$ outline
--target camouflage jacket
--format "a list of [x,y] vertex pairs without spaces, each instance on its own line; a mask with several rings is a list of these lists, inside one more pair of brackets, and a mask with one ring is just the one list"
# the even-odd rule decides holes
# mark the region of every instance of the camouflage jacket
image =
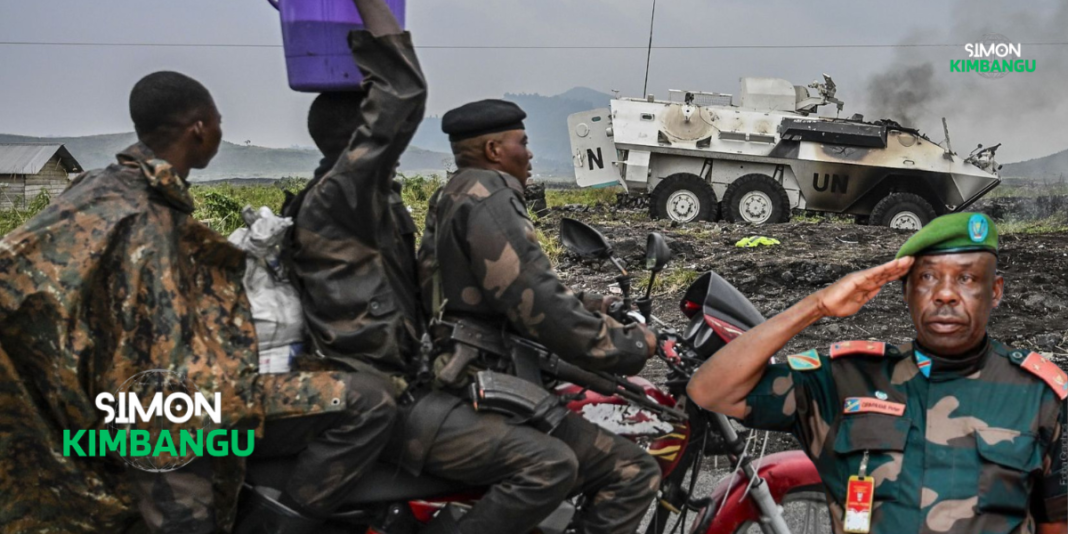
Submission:
[[526,207],[520,182],[512,176],[495,171],[466,168],[458,172],[431,200],[419,253],[420,268],[425,309],[433,311],[435,277],[439,277],[445,314],[478,320],[489,325],[506,325],[522,336],[540,343],[563,358],[588,369],[636,373],[645,363],[647,351],[643,332],[632,325],[624,326],[601,313],[590,311],[579,296],[561,283],[540,246]]
[[[202,392],[222,393],[222,425],[261,429],[265,413],[286,415],[338,409],[332,399],[343,398],[343,384],[330,375],[292,374],[257,377],[256,341],[249,304],[241,284],[245,263],[245,254],[191,216],[195,206],[186,183],[140,143],[120,153],[118,164],[81,175],[41,213],[0,240],[0,452],[0,525],[8,532],[110,532],[132,512],[120,460],[62,457],[62,430],[101,429],[103,414],[94,406],[97,393],[117,391],[126,379],[143,370],[166,369],[183,375]],[[240,458],[213,458],[216,516],[224,529],[230,522],[244,471]]]
[[98,429],[102,416],[93,403],[98,392],[115,392],[126,379],[143,370],[168,369],[185,375],[202,390],[222,393],[224,424],[258,424],[263,417],[253,381],[256,371],[256,346],[249,305],[240,286],[245,256],[222,237],[192,218],[193,202],[185,183],[143,145],[134,145],[119,155],[119,164],[81,175],[44,211],[0,240],[0,417],[5,423],[0,426],[0,480],[5,481],[0,506],[0,523],[19,531],[96,531],[121,518],[129,501],[115,477],[114,462],[61,456],[62,430]]
[[937,363],[951,361],[926,355],[912,344],[895,347],[876,342],[853,341],[833,344],[829,357],[814,351],[788,357],[788,364],[772,364],[748,398],[745,424],[755,428],[793,432],[816,465],[824,482],[837,532],[842,530],[843,506],[848,478],[857,474],[864,452],[869,454],[868,474],[875,482],[872,533],[1017,533],[1034,531],[1035,523],[1066,522],[1065,407],[1063,400],[1068,393],[1063,372],[1036,353],[1010,349],[993,340],[976,353],[973,364],[957,370]]
[[371,364],[383,371],[406,373],[424,327],[419,300],[414,238],[416,227],[394,188],[393,177],[397,163],[424,116],[426,85],[408,33],[376,37],[358,30],[350,35],[350,46],[365,77],[363,88],[367,93],[360,109],[364,120],[351,139],[349,147],[330,172],[309,184],[299,204],[291,246],[294,271],[302,296],[307,323],[317,349],[331,358]]

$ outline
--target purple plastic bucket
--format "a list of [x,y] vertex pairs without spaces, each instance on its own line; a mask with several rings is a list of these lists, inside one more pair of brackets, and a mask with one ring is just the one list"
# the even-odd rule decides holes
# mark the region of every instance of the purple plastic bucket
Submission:
[[[280,12],[289,84],[295,91],[312,92],[339,91],[358,89],[362,78],[349,48],[347,36],[351,30],[363,28],[363,24],[352,0],[267,0]],[[384,0],[403,28],[405,23],[405,0]]]

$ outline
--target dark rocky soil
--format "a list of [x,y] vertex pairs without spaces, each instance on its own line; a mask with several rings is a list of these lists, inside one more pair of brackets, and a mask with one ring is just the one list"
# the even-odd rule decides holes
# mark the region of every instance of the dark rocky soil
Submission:
[[[554,236],[561,217],[568,216],[587,222],[602,231],[637,278],[646,275],[642,268],[646,235],[657,230],[666,237],[675,256],[663,277],[670,281],[686,281],[686,271],[697,273],[713,270],[740,289],[767,318],[850,272],[890,261],[910,232],[846,223],[792,223],[759,227],[721,223],[696,223],[675,227],[664,221],[648,221],[643,212],[615,210],[576,212],[557,210],[538,221],[541,229]],[[1009,345],[1049,353],[1063,366],[1068,366],[1068,233],[1002,236],[998,268],[1005,279],[1005,298],[993,314],[989,328],[993,337]],[[831,342],[847,339],[876,339],[896,343],[911,340],[914,331],[898,283],[891,284],[854,317],[822,320],[786,345],[787,352],[827,347]],[[559,260],[558,271],[565,282],[577,288],[607,292],[617,273],[609,264],[593,264],[566,253]],[[680,328],[685,320],[677,308],[686,286],[670,283],[654,291],[656,316]],[[753,234],[779,239],[781,245],[752,248],[735,248],[736,241]]]

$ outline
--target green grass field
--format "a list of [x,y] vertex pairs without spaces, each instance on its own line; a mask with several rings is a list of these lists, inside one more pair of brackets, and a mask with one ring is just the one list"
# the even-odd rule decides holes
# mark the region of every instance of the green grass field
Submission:
[[984,198],[1024,197],[1029,198],[1041,196],[1055,196],[1068,195],[1068,182],[1061,180],[1042,183],[1034,183],[1024,184],[1016,182],[1012,182],[1000,185],[987,194]]
[[[194,216],[222,234],[227,235],[243,225],[240,213],[244,206],[268,206],[277,213],[280,209],[287,191],[297,193],[306,185],[306,179],[284,178],[271,185],[191,185],[191,191],[198,206]],[[404,176],[403,198],[421,232],[426,214],[428,202],[433,192],[444,183],[438,176]],[[591,189],[550,189],[546,191],[546,201],[550,208],[573,204],[610,206],[615,204],[620,187]],[[13,208],[0,211],[0,236],[5,234],[24,223],[46,206],[51,199],[43,193],[27,202],[17,198]],[[1068,232],[1068,215],[1059,215],[1044,219],[1023,221],[1001,221],[998,226],[1003,234],[1029,234],[1059,232]],[[1045,186],[1022,186],[1000,187],[991,192],[991,197],[1033,197],[1043,195],[1068,194],[1068,186],[1058,183]],[[561,244],[539,232],[543,247],[554,262],[563,251]],[[793,220],[802,222],[818,218],[802,216]],[[671,285],[671,280],[665,280],[665,285]],[[704,230],[694,229],[695,234]]]

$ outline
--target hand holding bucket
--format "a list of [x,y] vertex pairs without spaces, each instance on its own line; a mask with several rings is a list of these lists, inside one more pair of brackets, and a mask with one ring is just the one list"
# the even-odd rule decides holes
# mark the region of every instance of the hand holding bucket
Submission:
[[[353,30],[363,29],[363,22],[352,0],[266,0],[280,12],[289,84],[293,90],[308,92],[345,91],[358,89],[362,78],[348,45],[348,33]],[[405,19],[405,0],[383,0],[403,28]]]

